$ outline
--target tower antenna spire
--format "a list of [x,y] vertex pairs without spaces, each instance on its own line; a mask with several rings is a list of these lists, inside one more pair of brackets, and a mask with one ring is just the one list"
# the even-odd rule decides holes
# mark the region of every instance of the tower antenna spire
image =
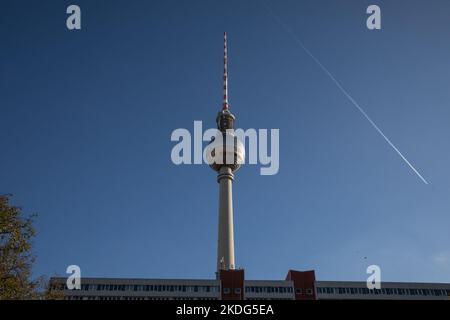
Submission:
[[227,34],[228,33],[224,32],[224,65],[223,84],[223,110],[227,110],[228,108],[228,69],[227,71],[228,66],[227,47]]

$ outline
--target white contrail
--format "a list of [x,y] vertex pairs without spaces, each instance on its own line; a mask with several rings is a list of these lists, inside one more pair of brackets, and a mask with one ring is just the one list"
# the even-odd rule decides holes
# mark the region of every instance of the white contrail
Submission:
[[381,130],[356,101],[347,91],[333,75],[306,47],[303,43],[292,30],[289,26],[284,23],[273,11],[267,3],[264,0],[263,2],[265,6],[274,18],[292,37],[302,48],[316,63],[328,76],[336,85],[340,90],[350,101],[362,114],[370,123],[385,140],[404,161],[425,184],[429,184],[424,178],[416,169],[399,150]]

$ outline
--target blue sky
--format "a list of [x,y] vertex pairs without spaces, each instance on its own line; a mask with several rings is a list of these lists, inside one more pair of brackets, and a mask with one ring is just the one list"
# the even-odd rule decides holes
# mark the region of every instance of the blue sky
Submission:
[[[0,193],[14,193],[13,202],[27,213],[38,213],[35,274],[64,275],[67,265],[79,264],[83,276],[164,278],[214,278],[216,256],[218,188],[215,173],[205,165],[175,166],[170,159],[172,131],[177,128],[193,129],[193,120],[202,120],[205,127],[212,127],[222,98],[222,32],[228,31],[230,106],[240,128],[280,128],[280,172],[274,176],[260,176],[258,166],[244,166],[236,175],[234,190],[236,262],[251,279],[283,279],[289,269],[315,269],[318,280],[365,280],[367,265],[379,264],[384,281],[429,281],[450,282],[450,123],[450,61],[449,1],[270,1],[270,6],[361,105],[367,113],[430,183],[425,185],[259,1],[166,1],[12,1],[0,3],[0,39],[0,122]],[[66,7],[74,2],[82,8],[82,30],[71,32],[65,28]],[[366,7],[374,2],[382,8],[382,31],[369,31],[366,27]]]

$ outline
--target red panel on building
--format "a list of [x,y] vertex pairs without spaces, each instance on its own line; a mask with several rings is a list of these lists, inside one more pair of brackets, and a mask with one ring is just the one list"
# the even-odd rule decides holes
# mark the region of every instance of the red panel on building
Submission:
[[296,300],[316,300],[315,289],[315,274],[314,270],[306,271],[301,271],[289,270],[287,275],[286,280],[291,280],[294,284],[294,291]]
[[221,300],[244,300],[244,270],[220,270],[219,276],[221,283]]

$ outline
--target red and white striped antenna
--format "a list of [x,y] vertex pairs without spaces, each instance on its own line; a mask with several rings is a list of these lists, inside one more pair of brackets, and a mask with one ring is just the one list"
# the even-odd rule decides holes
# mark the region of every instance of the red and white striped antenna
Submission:
[[223,110],[227,110],[228,108],[228,74],[227,65],[228,61],[227,54],[227,34],[228,33],[224,32],[224,65],[223,84]]

